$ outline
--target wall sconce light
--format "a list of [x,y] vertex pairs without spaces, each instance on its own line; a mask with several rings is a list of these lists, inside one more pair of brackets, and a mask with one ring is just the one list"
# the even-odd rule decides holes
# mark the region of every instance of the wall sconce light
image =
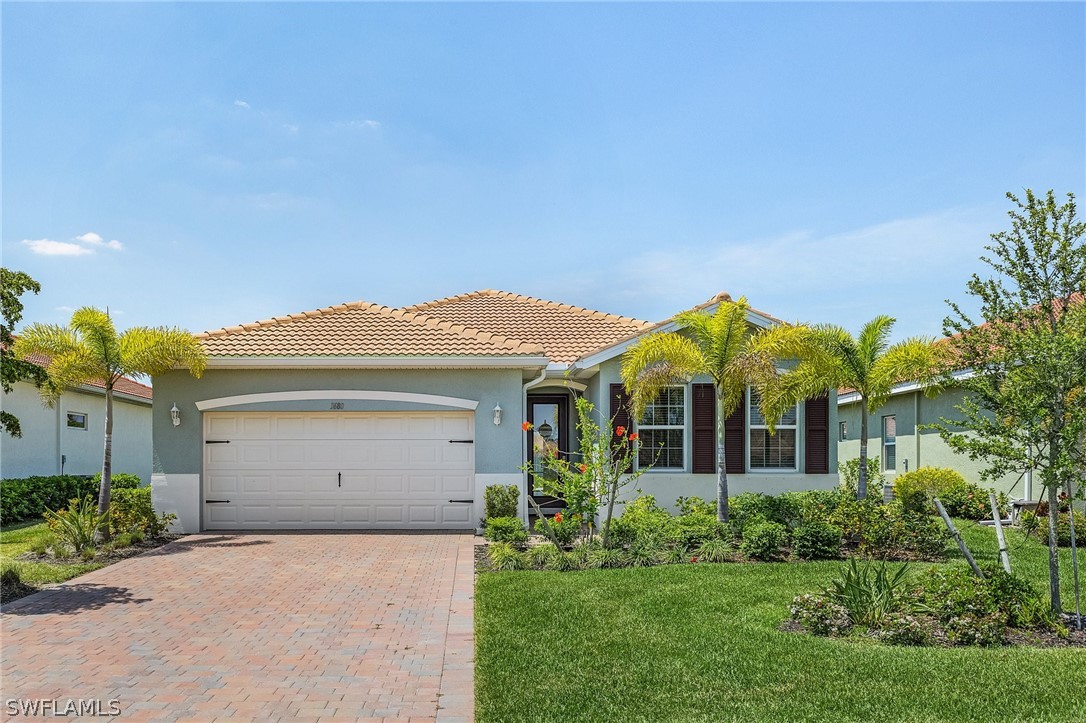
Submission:
[[173,426],[178,427],[180,424],[180,411],[175,402],[170,411],[171,418]]
[[496,425],[500,425],[503,411],[499,404],[497,402],[493,410],[493,423]]
[[553,431],[553,427],[545,420],[544,420],[543,424],[539,426],[537,431],[540,435],[545,441],[551,441]]

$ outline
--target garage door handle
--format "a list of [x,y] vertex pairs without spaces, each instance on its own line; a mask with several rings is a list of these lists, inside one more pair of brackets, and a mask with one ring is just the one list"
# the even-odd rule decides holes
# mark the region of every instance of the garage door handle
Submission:
[[205,444],[229,444],[231,440],[205,440]]
[[342,487],[342,474],[340,471],[337,475],[338,483],[338,487]]
[[228,503],[231,501],[229,500],[205,500],[205,503],[210,504],[217,504]]
[[472,499],[451,499],[448,503],[454,503],[471,504],[475,501]]
[[467,439],[455,439],[453,440],[449,440],[450,443],[461,444],[473,444],[475,440]]

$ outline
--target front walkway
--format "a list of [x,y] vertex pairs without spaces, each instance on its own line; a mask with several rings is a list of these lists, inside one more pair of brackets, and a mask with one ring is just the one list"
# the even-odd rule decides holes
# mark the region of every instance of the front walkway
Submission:
[[291,533],[204,534],[187,538],[4,606],[2,618],[2,682],[5,716],[9,716],[11,698],[27,704],[44,699],[54,707],[98,705],[107,713],[113,699],[125,720],[277,719],[470,721],[473,713],[473,539],[469,533]]

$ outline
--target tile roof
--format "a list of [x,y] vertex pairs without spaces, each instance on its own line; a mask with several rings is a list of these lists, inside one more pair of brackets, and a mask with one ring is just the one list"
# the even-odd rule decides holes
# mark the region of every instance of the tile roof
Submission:
[[[151,400],[153,391],[151,387],[126,377],[122,377],[114,383],[114,391],[136,397]],[[48,356],[37,354],[30,354],[24,360],[46,369],[52,359]],[[101,380],[95,380],[85,384],[85,386],[105,390],[105,383]]]
[[467,324],[512,338],[527,339],[540,344],[553,363],[569,363],[583,355],[652,327],[651,322],[601,312],[570,305],[502,291],[488,289],[405,307],[404,312],[417,312],[452,323]]
[[209,355],[218,357],[241,356],[389,356],[542,356],[543,350],[539,345],[527,343],[491,330],[481,331],[473,324],[444,320],[404,310],[359,301],[197,334]]

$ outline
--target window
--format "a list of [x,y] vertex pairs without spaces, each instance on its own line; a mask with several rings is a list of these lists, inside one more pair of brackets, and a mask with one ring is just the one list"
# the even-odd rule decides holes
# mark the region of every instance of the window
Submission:
[[896,471],[896,415],[882,416],[883,464],[883,471]]
[[665,388],[655,400],[647,405],[638,425],[640,440],[638,459],[638,467],[660,470],[685,470],[686,386],[673,386]]
[[86,430],[87,428],[87,414],[75,412],[67,412],[66,417],[67,420],[66,424],[68,428]]
[[795,470],[797,466],[797,449],[798,407],[794,407],[782,416],[775,427],[775,434],[771,435],[759,408],[759,397],[755,389],[749,389],[749,466],[751,470]]
[[845,441],[848,439],[847,422],[841,421],[839,424],[839,441]]

